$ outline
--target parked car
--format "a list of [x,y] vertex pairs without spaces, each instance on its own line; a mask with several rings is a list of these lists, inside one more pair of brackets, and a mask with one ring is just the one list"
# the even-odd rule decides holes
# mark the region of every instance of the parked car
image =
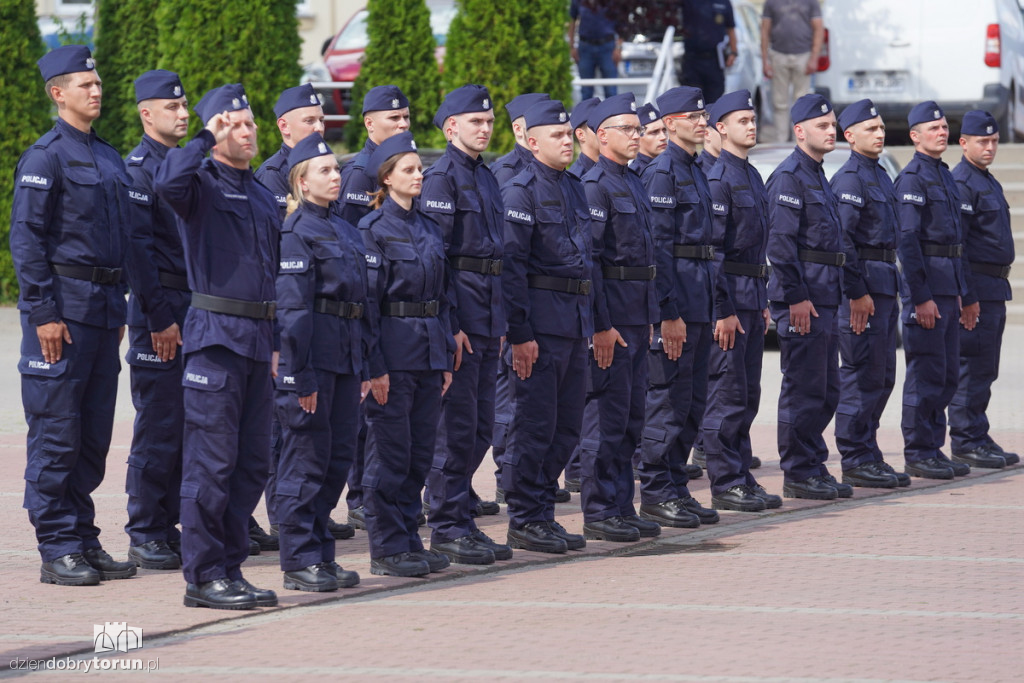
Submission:
[[990,111],[999,120],[1004,140],[1012,141],[1024,135],[1024,22],[1021,0],[975,0],[966,6],[957,0],[860,0],[856,2],[825,2],[822,15],[829,32],[831,67],[816,75],[816,87],[840,112],[846,105],[866,97],[871,98],[891,130],[906,130],[906,114],[920,101],[934,100],[944,109],[952,131],[957,131],[964,112],[978,108]]
[[[337,34],[324,45],[323,54],[328,80],[353,82],[358,75],[368,42],[367,29],[368,10],[362,9],[353,15]],[[430,12],[430,24],[437,45],[435,53],[439,65],[443,63],[445,43],[450,24],[457,11],[455,0],[427,0],[427,6]],[[331,93],[324,93],[324,98],[333,100],[335,114],[348,114],[351,106],[351,89],[336,89]],[[328,128],[344,125],[336,122],[329,122]]]

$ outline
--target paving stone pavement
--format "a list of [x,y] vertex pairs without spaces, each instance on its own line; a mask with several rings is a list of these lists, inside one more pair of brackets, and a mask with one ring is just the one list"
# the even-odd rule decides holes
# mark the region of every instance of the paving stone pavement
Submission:
[[[30,674],[61,681],[85,671],[113,674],[112,668],[133,664],[176,680],[304,680],[321,675],[344,680],[465,680],[738,681],[1019,681],[1024,660],[1019,645],[1024,635],[1024,601],[1020,586],[1024,571],[1024,465],[1000,471],[982,470],[950,483],[915,481],[910,488],[892,491],[857,489],[853,500],[825,502],[786,500],[782,509],[768,513],[723,513],[721,523],[695,530],[666,530],[660,538],[632,544],[589,542],[586,550],[557,557],[517,550],[513,560],[482,568],[457,565],[422,580],[370,576],[365,533],[338,543],[339,563],[363,576],[359,587],[322,595],[282,590],[276,552],[251,558],[243,568],[252,583],[277,589],[282,606],[248,613],[183,608],[181,573],[142,570],[132,579],[76,588],[40,584],[33,535],[22,506],[25,431],[16,370],[18,324],[10,309],[0,309],[0,459],[0,605],[0,679]],[[132,415],[125,371],[106,480],[95,495],[104,546],[121,559],[127,550],[123,486]],[[1010,450],[1024,451],[1022,356],[1008,343],[992,411],[993,435]],[[753,433],[756,452],[766,463],[756,474],[769,491],[781,493],[782,478],[775,449],[775,400],[778,382],[778,352],[767,352],[762,410]],[[109,621],[144,630],[143,649],[97,655],[92,638]],[[899,385],[883,421],[881,444],[891,463],[900,468]],[[557,509],[558,517],[571,531],[582,527],[577,495]],[[493,495],[494,486],[489,459],[474,480],[480,494]],[[481,519],[482,528],[497,540],[505,536],[503,515]],[[690,487],[697,499],[709,504],[706,478]],[[1007,339],[1024,332],[1024,327],[1011,326]],[[135,681],[146,671],[123,671]]]

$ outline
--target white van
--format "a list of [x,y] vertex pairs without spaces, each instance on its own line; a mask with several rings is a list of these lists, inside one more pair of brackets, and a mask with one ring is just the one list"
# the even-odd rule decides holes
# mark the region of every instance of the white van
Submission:
[[830,68],[815,75],[815,89],[830,99],[839,112],[847,105],[866,97],[873,100],[890,129],[906,130],[906,116],[915,104],[933,99],[943,107],[955,135],[963,113],[974,108],[990,111],[1000,123],[1004,140],[1018,140],[1024,135],[1024,12],[1018,0],[828,0],[823,5],[823,20],[828,33]]

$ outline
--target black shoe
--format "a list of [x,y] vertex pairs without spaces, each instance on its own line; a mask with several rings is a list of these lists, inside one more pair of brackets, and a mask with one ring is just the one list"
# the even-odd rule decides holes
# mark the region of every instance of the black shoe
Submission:
[[555,503],[565,503],[571,501],[571,495],[569,491],[562,488],[558,488],[555,493],[554,500]]
[[500,561],[509,560],[513,558],[513,550],[509,545],[501,544],[494,541],[478,529],[471,533],[472,536],[478,543],[491,550],[496,560]]
[[899,486],[897,477],[877,467],[876,462],[871,462],[848,469],[842,471],[842,483],[857,487],[874,488],[895,488]]
[[572,479],[566,478],[564,481],[564,487],[567,491],[572,492],[577,492],[577,493],[581,491],[581,480],[577,478],[578,479]]
[[164,540],[158,539],[135,546],[130,546],[128,552],[128,560],[143,568],[159,570],[174,570],[180,568],[181,564],[180,558],[167,544]]
[[639,516],[657,523],[662,526],[677,528],[696,528],[700,526],[700,520],[698,516],[679,505],[674,500],[655,504],[641,504],[639,511]]
[[182,554],[181,542],[180,538],[176,540],[168,540],[167,543],[169,548],[178,555],[179,559],[181,558]]
[[802,481],[784,481],[783,490],[783,496],[789,498],[799,498],[819,500],[832,500],[838,498],[838,493],[837,489],[821,477],[814,476]]
[[905,473],[911,476],[932,479],[950,480],[955,477],[952,467],[935,457],[925,459],[916,461],[908,461],[905,465]]
[[749,469],[753,470],[754,469],[758,469],[762,466],[762,462],[759,457],[755,456],[751,456],[751,461]]
[[984,447],[987,451],[1003,457],[1006,465],[1013,465],[1020,462],[1020,456],[1016,453],[1005,451],[1003,448],[993,441],[989,440]]
[[877,469],[883,472],[894,475],[897,479],[898,485],[900,487],[905,487],[910,486],[911,480],[910,475],[904,472],[898,472],[890,465],[884,461],[876,461],[875,465]]
[[101,580],[127,579],[136,575],[137,567],[133,561],[121,562],[115,561],[103,548],[91,548],[83,551],[83,555],[86,562],[99,572]]
[[473,516],[488,516],[500,514],[500,507],[497,502],[482,499],[471,486],[470,491],[471,503],[474,505],[472,511],[476,514]]
[[845,483],[841,483],[831,474],[828,473],[820,476],[821,480],[836,489],[838,498],[850,498],[853,494],[853,487],[850,485]]
[[953,470],[954,476],[960,477],[970,475],[970,466],[961,462],[955,462],[943,453],[941,451],[934,457],[951,469]]
[[621,517],[625,523],[637,529],[641,538],[650,538],[659,536],[661,532],[661,525],[655,521],[650,521],[641,518],[637,515],[625,516]]
[[692,450],[691,458],[692,464],[702,468],[702,469],[706,469],[706,455],[705,450],[695,447]]
[[257,524],[249,526],[249,538],[257,543],[261,551],[279,550],[279,540],[276,536],[269,534]]
[[450,566],[451,562],[447,556],[439,552],[425,549],[408,553],[411,558],[425,561],[428,565],[430,572],[438,572]]
[[366,530],[365,513],[365,507],[360,506],[358,507],[348,509],[347,523],[356,529]]
[[63,556],[52,561],[42,563],[40,573],[40,582],[66,586],[99,585],[101,578],[100,572],[90,565],[80,553],[74,553]]
[[698,479],[703,476],[703,469],[698,465],[688,463],[683,465],[683,469],[685,473],[690,480]]
[[534,522],[525,524],[522,528],[517,529],[510,526],[507,533],[508,545],[512,548],[520,548],[528,551],[559,554],[567,552],[568,548],[566,541],[555,534],[551,528],[545,522]]
[[670,502],[672,502],[680,508],[697,516],[701,524],[714,524],[720,521],[718,513],[712,509],[703,507],[696,499],[691,496],[685,496]]
[[556,521],[546,522],[551,531],[559,538],[565,541],[569,550],[580,550],[586,547],[586,541],[583,535],[570,533],[560,524]]
[[268,532],[271,536],[279,537],[279,524],[270,524]]
[[278,599],[275,591],[268,589],[262,589],[255,586],[243,577],[234,581],[234,584],[247,592],[254,597],[257,607],[273,607],[278,605]]
[[329,519],[327,526],[327,531],[337,540],[343,540],[353,538],[355,534],[355,528],[349,524],[336,522],[332,519]]
[[1006,461],[1002,456],[982,447],[973,450],[952,454],[951,459],[953,462],[966,464],[971,467],[975,467],[987,469],[1003,469],[1006,465]]
[[497,504],[507,504],[505,496],[505,491],[499,487],[496,490],[495,497]]
[[255,556],[261,554],[261,550],[259,544],[251,538],[249,540],[249,556]]
[[765,503],[766,509],[776,509],[782,507],[782,497],[778,495],[768,493],[764,487],[756,483],[752,485],[748,485],[750,492]]
[[256,597],[235,582],[222,578],[215,580],[198,584],[187,583],[183,604],[187,607],[205,607],[213,609],[221,609],[244,610],[257,608]]
[[590,540],[604,540],[612,542],[630,542],[639,541],[641,537],[639,530],[629,524],[620,516],[614,516],[594,522],[587,522],[583,523],[584,538]]
[[431,542],[430,549],[447,557],[451,562],[460,564],[481,565],[493,564],[496,559],[493,551],[487,546],[480,543],[470,534],[450,541],[442,542]]
[[754,494],[752,490],[747,485],[737,485],[720,494],[712,495],[712,507],[716,510],[728,510],[746,512],[758,512],[766,510],[766,502]]
[[427,522],[426,516],[422,512],[416,516],[416,522],[418,527],[422,527],[426,526]]
[[339,587],[336,577],[326,567],[322,562],[299,570],[284,572],[283,585],[284,589],[312,592],[327,592],[336,591]]
[[375,559],[371,559],[371,573],[375,575],[388,575],[400,577],[426,576],[431,572],[430,567],[426,561],[415,557],[410,552],[405,552],[394,555]]
[[334,576],[340,588],[346,588],[355,586],[360,583],[360,577],[357,572],[349,570],[345,570],[335,561],[327,563],[322,563],[326,570]]

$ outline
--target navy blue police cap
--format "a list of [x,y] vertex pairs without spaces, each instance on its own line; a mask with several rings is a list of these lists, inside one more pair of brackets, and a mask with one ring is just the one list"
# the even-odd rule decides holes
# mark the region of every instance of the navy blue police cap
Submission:
[[588,119],[588,125],[592,130],[596,131],[606,119],[621,115],[637,113],[637,107],[633,93],[629,92],[615,95],[606,99],[596,106]]
[[223,112],[231,112],[249,108],[249,102],[243,86],[238,83],[223,85],[206,92],[194,108],[205,125],[216,115]]
[[371,178],[375,178],[380,168],[387,160],[396,155],[417,152],[417,147],[412,134],[407,131],[395,135],[382,142],[371,154],[365,171]]
[[862,99],[847,106],[838,117],[838,124],[844,130],[858,123],[878,117],[877,109],[870,99]]
[[960,135],[983,136],[995,135],[999,133],[999,126],[995,119],[989,112],[981,110],[971,110],[964,114],[961,127]]
[[570,120],[561,101],[548,99],[538,102],[525,111],[524,115],[526,128],[531,128],[536,126],[551,125],[560,125],[568,123]]
[[701,111],[705,109],[705,103],[701,89],[689,86],[678,86],[670,89],[657,98],[657,106],[664,115],[685,112]]
[[637,112],[641,125],[645,126],[652,124],[661,118],[661,114],[660,113],[653,103],[646,103],[638,108]]
[[394,85],[382,85],[370,89],[364,97],[362,107],[362,113],[365,114],[376,111],[389,111],[401,109],[409,107],[409,103],[406,97],[398,87]]
[[822,95],[815,93],[809,93],[798,98],[791,108],[790,114],[792,123],[795,125],[804,121],[820,117],[826,115],[833,110],[831,103]]
[[323,102],[322,97],[308,82],[303,84],[287,89],[282,92],[274,106],[274,111],[275,117],[279,118],[288,112],[296,109],[313,106],[322,106]]
[[939,120],[944,117],[944,113],[940,106],[934,101],[925,101],[913,107],[908,115],[908,125],[912,127],[921,123]]
[[598,97],[592,97],[578,103],[572,110],[570,121],[574,131],[578,128],[584,125],[588,125],[588,119],[594,109],[602,100]]
[[176,99],[184,96],[185,92],[178,74],[167,70],[158,69],[145,72],[134,81],[134,88],[137,103],[149,99]]
[[443,130],[445,122],[450,117],[466,113],[486,112],[494,108],[488,89],[484,86],[473,84],[467,84],[448,93],[438,110],[433,120],[434,125]]
[[737,111],[753,111],[754,107],[751,94],[748,90],[744,89],[725,94],[717,100],[713,106],[713,119],[710,121],[713,126],[728,114]]
[[551,99],[547,93],[526,93],[517,96],[504,106],[512,122],[524,115],[526,110],[538,102]]
[[37,61],[44,82],[60,75],[95,70],[96,63],[88,47],[81,45],[66,45],[51,50]]
[[306,160],[334,153],[332,151],[323,138],[319,133],[314,132],[304,138],[299,142],[289,151],[288,158],[289,165],[293,167]]

